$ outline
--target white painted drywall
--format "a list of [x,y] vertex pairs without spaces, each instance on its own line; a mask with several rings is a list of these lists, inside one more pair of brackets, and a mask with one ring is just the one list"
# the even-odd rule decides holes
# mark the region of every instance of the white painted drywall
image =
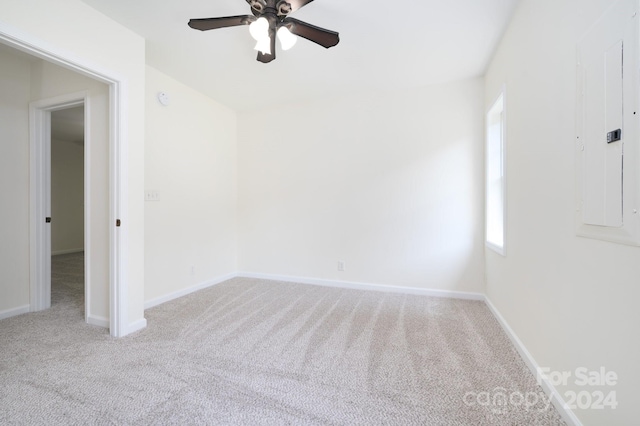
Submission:
[[60,0],[53,2],[46,0],[0,0],[1,13],[0,22],[15,35],[38,40],[40,45],[48,46],[50,50],[66,58],[77,58],[84,63],[91,63],[122,80],[124,84],[122,96],[126,108],[124,112],[123,147],[126,151],[127,162],[123,166],[125,180],[123,184],[128,190],[126,202],[122,207],[123,229],[127,231],[126,249],[124,263],[128,288],[122,298],[127,301],[124,307],[129,316],[124,328],[135,327],[143,323],[144,305],[144,201],[140,195],[143,191],[144,173],[144,114],[145,42],[143,38],[108,18],[79,0]]
[[58,140],[52,139],[51,144],[51,215],[53,219],[51,223],[51,249],[52,255],[84,250],[84,145],[75,141]]
[[[270,274],[455,291],[479,292],[483,291],[483,112],[483,82],[480,78],[392,93],[365,93],[340,98],[239,114],[239,269],[243,272]],[[337,271],[338,261],[345,262],[345,272]]]
[[8,313],[22,307],[29,305],[29,198],[29,132],[28,125],[29,121],[28,106],[30,95],[30,61],[0,49],[0,130],[0,192],[1,196],[0,211],[0,319],[4,311]]
[[[506,82],[508,211],[507,222],[509,255],[505,258],[486,250],[487,294],[540,366],[556,371],[568,371],[574,374],[566,386],[559,386],[560,392],[606,390],[615,390],[619,404],[616,410],[578,410],[577,414],[585,425],[628,425],[637,423],[640,413],[637,401],[640,378],[640,340],[637,335],[640,322],[640,248],[583,238],[575,236],[575,172],[574,155],[576,88],[576,46],[580,38],[613,1],[607,0],[522,0],[486,75],[485,106],[487,110],[502,84]],[[596,371],[601,367],[616,372],[619,378],[617,386],[610,388],[575,386],[575,369],[581,367]]]
[[[150,303],[235,272],[237,268],[236,219],[237,202],[236,177],[237,172],[236,145],[236,113],[151,67],[147,67],[146,80],[146,110],[145,189],[158,191],[159,201],[145,201],[145,300]],[[159,92],[166,92],[171,100],[168,106],[161,105],[156,96]]]

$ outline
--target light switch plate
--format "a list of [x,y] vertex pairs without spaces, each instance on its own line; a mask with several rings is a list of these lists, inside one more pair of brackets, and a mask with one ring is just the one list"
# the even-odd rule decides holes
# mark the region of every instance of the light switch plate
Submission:
[[145,190],[145,201],[159,201],[159,192],[155,190]]

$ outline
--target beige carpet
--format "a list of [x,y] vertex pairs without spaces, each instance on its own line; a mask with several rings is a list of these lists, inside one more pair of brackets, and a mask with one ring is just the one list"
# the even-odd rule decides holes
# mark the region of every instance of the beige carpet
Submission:
[[53,305],[50,310],[0,321],[0,424],[116,424],[120,425],[173,424],[429,425],[555,425],[563,423],[484,304],[480,302],[336,289],[252,279],[235,279],[147,311],[148,328],[132,336],[113,340],[104,329],[83,324],[82,296],[81,257],[75,254],[54,257]]

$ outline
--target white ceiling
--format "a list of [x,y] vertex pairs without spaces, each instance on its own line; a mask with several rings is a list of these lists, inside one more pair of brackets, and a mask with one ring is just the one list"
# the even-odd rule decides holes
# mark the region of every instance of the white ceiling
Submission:
[[340,33],[340,43],[329,50],[301,38],[291,51],[282,52],[278,46],[276,60],[268,64],[258,63],[254,49],[254,42],[245,26],[219,29],[203,32],[187,27],[188,19],[250,14],[249,5],[243,0],[82,0],[88,4],[146,38],[147,63],[218,101],[237,110],[257,109],[277,104],[368,90],[391,90],[438,83],[482,75],[518,0],[409,0],[404,2],[353,0],[316,0],[291,15],[296,18]]

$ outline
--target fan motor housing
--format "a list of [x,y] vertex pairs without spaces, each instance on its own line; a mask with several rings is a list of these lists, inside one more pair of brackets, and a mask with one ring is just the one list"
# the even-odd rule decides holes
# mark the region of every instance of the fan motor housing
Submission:
[[272,9],[278,17],[284,18],[285,17],[292,12],[292,5],[285,0],[248,0],[249,3],[252,9],[253,14],[258,17],[266,13],[268,9]]

